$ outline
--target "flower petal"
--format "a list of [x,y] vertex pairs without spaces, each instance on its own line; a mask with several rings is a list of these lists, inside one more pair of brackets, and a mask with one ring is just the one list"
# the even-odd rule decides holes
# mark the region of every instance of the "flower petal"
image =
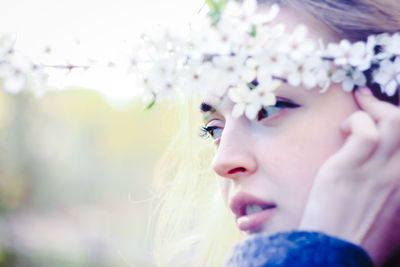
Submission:
[[259,104],[254,103],[247,105],[247,106],[245,110],[245,114],[248,119],[253,120],[255,119],[257,115],[261,108],[261,105]]
[[388,73],[381,71],[375,71],[373,74],[374,81],[380,84],[381,85],[386,84],[391,78],[391,77]]
[[300,85],[301,81],[301,76],[299,72],[292,72],[292,73],[288,75],[287,80],[288,78],[288,83],[291,85],[296,87]]
[[354,88],[354,82],[351,78],[347,78],[343,81],[342,86],[343,90],[346,92],[351,92]]
[[359,86],[363,86],[365,85],[367,81],[365,75],[361,72],[356,72],[355,71],[353,80],[355,84]]
[[332,81],[336,83],[339,83],[345,80],[346,78],[346,71],[342,69],[337,69],[339,70],[336,70],[333,74],[331,78]]
[[239,103],[235,105],[232,110],[232,116],[235,118],[237,118],[241,116],[241,114],[242,116],[244,111],[246,107],[247,106],[243,103]]
[[275,105],[276,103],[276,96],[272,93],[265,93],[263,97],[262,98],[262,104],[266,106],[268,106]]
[[398,86],[398,85],[395,80],[391,80],[389,83],[388,82],[384,88],[384,91],[389,97],[394,96],[397,90]]
[[236,103],[240,103],[244,102],[246,95],[240,87],[232,87],[234,88],[230,88],[228,94],[231,100]]
[[17,93],[24,89],[25,89],[26,82],[26,78],[24,75],[20,74],[18,75],[16,75],[6,78],[3,83],[3,86],[5,90],[11,93]]
[[302,77],[304,87],[307,87],[305,88],[310,89],[316,86],[317,84],[317,75],[315,75],[312,73],[308,71],[304,71]]

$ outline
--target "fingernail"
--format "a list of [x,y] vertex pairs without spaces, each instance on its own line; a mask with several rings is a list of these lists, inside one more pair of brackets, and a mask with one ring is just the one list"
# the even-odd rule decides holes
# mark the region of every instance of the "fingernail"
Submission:
[[367,87],[362,87],[357,90],[363,95],[372,95],[372,94],[371,90]]

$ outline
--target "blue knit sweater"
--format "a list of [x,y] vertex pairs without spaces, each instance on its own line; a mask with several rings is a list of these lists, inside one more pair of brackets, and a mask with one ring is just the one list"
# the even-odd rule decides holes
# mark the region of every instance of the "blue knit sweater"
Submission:
[[373,263],[365,252],[360,247],[336,238],[331,237],[321,233],[313,232],[286,232],[272,235],[264,234],[253,235],[234,246],[228,255],[225,266],[230,267],[285,267],[289,266],[304,267],[373,267]]

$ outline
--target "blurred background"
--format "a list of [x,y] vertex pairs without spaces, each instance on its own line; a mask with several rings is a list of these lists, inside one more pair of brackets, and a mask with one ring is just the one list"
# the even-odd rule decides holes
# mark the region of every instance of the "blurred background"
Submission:
[[[140,100],[134,100],[135,88],[126,77],[116,76],[110,72],[84,77],[73,78],[74,72],[50,77],[52,89],[39,97],[28,91],[12,94],[4,91],[0,83],[0,267],[131,266],[129,267],[153,266],[149,236],[149,224],[152,213],[151,184],[157,161],[174,133],[176,111],[164,104],[160,104],[145,113]],[[77,60],[79,65],[84,56],[123,58],[129,61],[129,53],[121,49],[139,37],[139,32],[144,30],[149,32],[152,26],[169,24],[178,27],[195,14],[203,4],[202,0],[141,1],[137,0],[1,0],[0,33],[10,33],[16,36],[16,48],[34,59],[37,53],[49,47],[56,52],[52,60],[61,64],[72,64],[71,59]],[[78,44],[86,49],[74,49],[72,44]]]
[[27,93],[12,95],[0,91],[0,266],[148,266],[152,266],[151,248],[148,238],[149,217],[151,213],[151,181],[156,162],[173,134],[174,111],[164,105],[158,105],[148,112],[143,112],[141,103],[133,101],[124,105],[114,106],[108,104],[102,96],[95,92],[86,90],[70,89],[63,91],[46,93],[40,100]]

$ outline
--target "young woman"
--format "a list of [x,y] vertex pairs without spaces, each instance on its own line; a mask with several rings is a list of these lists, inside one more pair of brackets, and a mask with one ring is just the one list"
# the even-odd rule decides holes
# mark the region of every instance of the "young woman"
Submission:
[[[312,251],[317,258],[323,246],[334,255],[339,250],[338,258],[357,258],[359,264],[368,264],[369,258],[378,266],[388,264],[399,267],[400,231],[400,110],[398,106],[398,92],[388,93],[371,81],[373,66],[362,68],[366,81],[358,80],[352,76],[352,80],[338,77],[321,93],[317,90],[307,90],[305,75],[302,83],[295,82],[293,76],[278,79],[281,63],[278,56],[263,62],[272,66],[276,80],[280,81],[273,90],[275,101],[273,105],[262,105],[254,112],[254,106],[239,106],[240,91],[221,94],[217,99],[211,94],[205,96],[200,105],[205,131],[212,139],[214,148],[210,148],[208,140],[198,150],[193,140],[182,145],[188,150],[178,150],[174,144],[170,153],[185,160],[174,164],[168,180],[159,183],[162,201],[157,218],[156,245],[163,251],[155,256],[161,265],[188,266],[221,266],[228,251],[236,242],[245,239],[231,254],[227,262],[233,266],[297,266],[284,264],[285,255],[268,254],[266,247],[292,246],[290,234],[300,234],[300,240],[317,240]],[[272,0],[259,2],[256,13],[268,12],[272,4],[279,4],[281,10],[271,25],[285,25],[285,32],[301,35],[298,25],[305,25],[308,30],[307,37],[317,43],[346,45],[340,40],[367,42],[369,36],[382,33],[392,34],[400,30],[400,3],[396,1],[376,1],[364,0],[352,1]],[[248,250],[261,243],[253,238],[261,236],[265,243],[266,254],[284,265],[268,265],[268,258],[258,265],[250,263],[253,256],[243,259]],[[351,61],[352,53],[357,53],[357,49],[342,49],[329,60],[343,59]],[[400,80],[397,76],[400,71],[400,64],[395,57],[391,57],[396,91]],[[256,80],[248,85],[254,90],[262,84],[261,63]],[[185,126],[181,133],[187,139],[190,135]],[[308,245],[299,245],[299,256]],[[292,43],[288,46],[295,50],[299,44]],[[373,52],[378,54],[380,46],[376,45]],[[187,122],[192,126],[194,121],[191,117]],[[216,176],[209,172],[209,163]],[[211,163],[206,156],[213,154]],[[355,253],[345,254],[353,248]],[[188,158],[196,158],[192,163]],[[323,233],[317,236],[312,232]]]

